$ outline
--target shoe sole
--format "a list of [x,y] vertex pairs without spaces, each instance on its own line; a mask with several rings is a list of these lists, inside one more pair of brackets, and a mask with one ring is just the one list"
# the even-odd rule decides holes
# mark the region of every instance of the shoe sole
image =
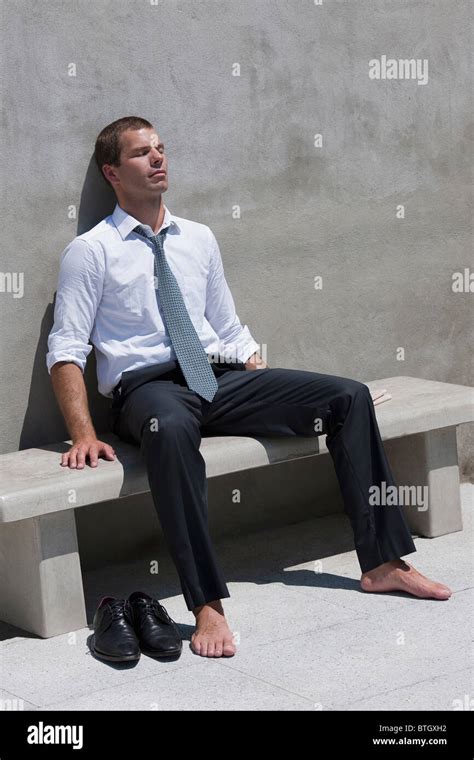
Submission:
[[175,656],[181,654],[182,650],[182,645],[178,649],[171,651],[164,652],[148,651],[141,649],[142,654],[148,656],[157,658],[160,657],[170,657]]
[[103,653],[99,650],[96,649],[95,644],[91,640],[90,648],[93,654],[97,656],[100,660],[101,659],[114,662],[120,662],[139,661],[141,654],[136,655],[116,656]]

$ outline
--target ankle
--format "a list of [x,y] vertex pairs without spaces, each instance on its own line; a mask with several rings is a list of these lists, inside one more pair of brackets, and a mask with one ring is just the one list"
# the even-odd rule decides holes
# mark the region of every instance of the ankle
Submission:
[[408,565],[401,559],[394,560],[388,561],[377,566],[371,570],[366,572],[362,574],[363,576],[374,577],[382,575],[385,575],[389,572],[398,569],[404,570],[408,569]]
[[202,605],[195,607],[192,611],[196,618],[202,613],[206,614],[212,610],[224,616],[224,612],[220,598],[216,600],[213,600]]

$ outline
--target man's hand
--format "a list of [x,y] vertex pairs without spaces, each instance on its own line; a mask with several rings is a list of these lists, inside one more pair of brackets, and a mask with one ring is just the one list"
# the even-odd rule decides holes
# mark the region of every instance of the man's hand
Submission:
[[254,370],[261,369],[269,367],[268,366],[259,355],[258,353],[254,353],[245,363],[246,370]]
[[387,393],[386,389],[381,389],[379,390],[375,390],[371,391],[371,395],[374,405],[374,406],[382,403],[391,399],[393,397]]
[[115,456],[115,451],[112,446],[95,438],[83,438],[73,443],[69,451],[63,454],[61,460],[61,466],[68,466],[71,468],[84,469],[86,458],[89,457],[91,467],[96,467],[98,462],[98,458],[102,457],[108,460],[114,460]]

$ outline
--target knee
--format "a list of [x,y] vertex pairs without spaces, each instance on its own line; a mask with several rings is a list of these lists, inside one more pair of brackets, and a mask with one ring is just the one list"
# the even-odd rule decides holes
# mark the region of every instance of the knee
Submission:
[[336,384],[334,390],[334,395],[329,404],[328,435],[331,440],[340,429],[348,415],[350,410],[355,406],[360,410],[367,408],[367,403],[373,404],[368,386],[358,381],[347,378],[341,378]]
[[371,393],[369,387],[364,383],[357,381],[353,381],[354,383],[354,392],[363,397],[367,399],[371,399]]
[[340,378],[335,385],[336,396],[347,396],[351,398],[358,396],[371,398],[370,391],[367,385],[359,381],[349,378]]

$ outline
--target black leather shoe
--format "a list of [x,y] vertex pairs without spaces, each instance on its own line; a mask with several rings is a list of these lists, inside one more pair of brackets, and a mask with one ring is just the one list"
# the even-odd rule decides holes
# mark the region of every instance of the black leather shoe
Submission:
[[94,633],[90,642],[91,651],[99,658],[114,662],[139,660],[141,654],[138,639],[134,629],[131,609],[128,601],[111,597],[103,597],[95,613],[93,623]]
[[136,591],[127,598],[132,610],[135,630],[139,640],[142,653],[154,657],[168,657],[180,655],[182,648],[182,638],[176,623],[171,619],[166,610],[158,601],[144,592]]

